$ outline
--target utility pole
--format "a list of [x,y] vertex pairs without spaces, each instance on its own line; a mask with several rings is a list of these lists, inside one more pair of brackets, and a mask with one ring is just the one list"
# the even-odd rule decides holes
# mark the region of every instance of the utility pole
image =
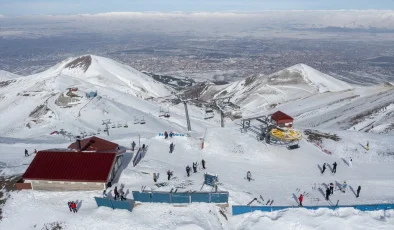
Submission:
[[105,125],[105,127],[106,127],[104,131],[108,132],[107,133],[107,136],[109,136],[109,124],[111,124],[111,123],[110,119],[106,119],[108,120],[101,120],[103,121],[103,125]]

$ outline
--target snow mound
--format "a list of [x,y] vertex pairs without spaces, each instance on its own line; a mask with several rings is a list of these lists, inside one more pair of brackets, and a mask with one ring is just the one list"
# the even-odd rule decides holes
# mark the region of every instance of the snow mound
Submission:
[[296,65],[291,67],[286,70],[291,71],[292,71],[300,73],[304,78],[305,81],[313,86],[317,88],[320,93],[327,92],[334,92],[347,90],[355,88],[354,87],[347,83],[339,80],[335,78],[321,72],[311,67],[304,64],[298,64]]
[[18,74],[13,74],[13,73],[2,70],[0,70],[0,81],[10,80],[21,77],[22,76],[16,75]]

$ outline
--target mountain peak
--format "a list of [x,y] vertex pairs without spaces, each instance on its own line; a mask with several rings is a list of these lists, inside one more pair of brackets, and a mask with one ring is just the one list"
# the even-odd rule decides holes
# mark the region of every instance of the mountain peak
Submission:
[[68,63],[64,68],[73,69],[79,69],[83,71],[85,73],[88,69],[90,66],[92,62],[92,58],[91,55],[84,55],[86,56],[81,56]]

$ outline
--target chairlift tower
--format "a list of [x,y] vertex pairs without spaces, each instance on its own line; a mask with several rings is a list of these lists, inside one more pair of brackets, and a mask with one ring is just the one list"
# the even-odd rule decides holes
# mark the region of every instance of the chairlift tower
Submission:
[[187,102],[193,100],[191,99],[187,99],[185,100],[181,99],[180,95],[177,95],[178,99],[184,104],[185,110],[186,119],[187,123],[187,127],[188,131],[191,131],[191,124],[188,110],[187,103]]
[[[213,100],[214,107],[215,107],[220,111],[221,123],[221,127],[224,127],[224,121],[225,115],[223,109],[222,107],[221,109],[221,104],[228,103],[226,104],[230,103],[230,98],[231,100],[232,96],[227,96],[229,97],[226,97],[214,99]],[[226,99],[227,101],[227,102],[225,101]]]
[[105,127],[104,132],[107,132],[107,136],[109,136],[109,124],[111,124],[111,123],[110,119],[105,119],[107,120],[102,120],[103,122],[102,126],[103,125],[105,125],[106,129]]

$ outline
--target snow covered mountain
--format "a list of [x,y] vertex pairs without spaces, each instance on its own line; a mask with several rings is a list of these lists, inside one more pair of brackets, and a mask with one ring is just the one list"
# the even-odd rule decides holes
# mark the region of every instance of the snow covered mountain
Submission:
[[[210,86],[197,92],[207,100],[233,94],[232,101],[240,106],[244,116],[251,116],[267,114],[279,109],[293,116],[295,128],[302,132],[305,127],[337,135],[338,139],[322,139],[321,145],[332,154],[326,154],[305,138],[299,141],[300,149],[289,150],[283,145],[270,145],[256,140],[255,132],[240,132],[239,120],[226,119],[224,128],[220,128],[219,113],[211,120],[204,120],[204,109],[190,103],[189,108],[192,130],[187,132],[183,104],[173,105],[166,95],[172,94],[170,89],[133,69],[104,58],[89,55],[66,60],[40,74],[0,81],[0,173],[0,177],[13,177],[23,173],[36,155],[23,156],[24,148],[30,151],[68,146],[72,140],[55,133],[62,129],[74,135],[83,134],[100,136],[126,147],[133,141],[150,146],[144,157],[135,168],[130,162],[136,154],[128,149],[124,156],[122,170],[112,186],[125,185],[126,197],[132,199],[130,191],[139,191],[143,185],[148,190],[169,192],[173,188],[180,192],[197,191],[211,192],[213,188],[203,185],[203,172],[218,173],[220,180],[219,191],[229,191],[229,208],[207,203],[190,204],[186,207],[178,207],[168,204],[145,203],[135,207],[132,213],[96,206],[94,196],[101,196],[102,191],[45,192],[33,190],[11,191],[0,189],[0,201],[6,200],[1,213],[0,229],[40,229],[53,223],[72,229],[106,229],[132,226],[136,229],[294,229],[332,229],[338,226],[348,226],[353,229],[392,229],[394,225],[394,211],[361,212],[351,208],[333,211],[326,209],[312,210],[294,209],[269,213],[256,212],[232,217],[231,205],[245,205],[256,197],[275,201],[274,205],[298,206],[297,195],[305,193],[304,205],[331,205],[336,202],[346,204],[392,203],[394,186],[393,148],[394,112],[394,86],[390,84],[367,87],[351,86],[304,65],[297,65],[266,77],[252,78],[222,86]],[[332,181],[339,187],[345,179],[349,185],[349,189],[345,194],[336,190],[328,202],[320,190]],[[202,159],[206,161],[207,171],[200,168],[188,178],[185,174],[185,166]],[[77,214],[70,213],[65,205],[69,200],[83,200]],[[323,163],[328,163],[330,167],[333,162],[339,163],[337,173],[321,173],[320,168]],[[157,134],[166,130],[191,134],[165,139]],[[103,133],[103,119],[111,119],[109,136]],[[161,108],[169,109],[171,118],[158,117]],[[175,180],[168,180],[164,175],[169,168],[174,172]],[[160,187],[153,182],[152,173],[159,173],[158,182],[165,184]],[[360,198],[355,196],[354,191],[360,184],[362,188]],[[251,171],[253,180],[249,182],[245,179],[246,171]],[[171,143],[175,144],[175,151],[169,155],[168,148]],[[97,91],[97,96],[90,98],[85,95]],[[353,166],[349,168],[348,161],[353,158]],[[108,194],[113,194],[113,187],[106,190]],[[202,150],[200,137],[205,137]],[[370,149],[364,147],[368,141]],[[152,215],[160,218],[159,222]]]
[[20,77],[20,76],[3,70],[0,70],[0,81],[4,81],[9,80]]

